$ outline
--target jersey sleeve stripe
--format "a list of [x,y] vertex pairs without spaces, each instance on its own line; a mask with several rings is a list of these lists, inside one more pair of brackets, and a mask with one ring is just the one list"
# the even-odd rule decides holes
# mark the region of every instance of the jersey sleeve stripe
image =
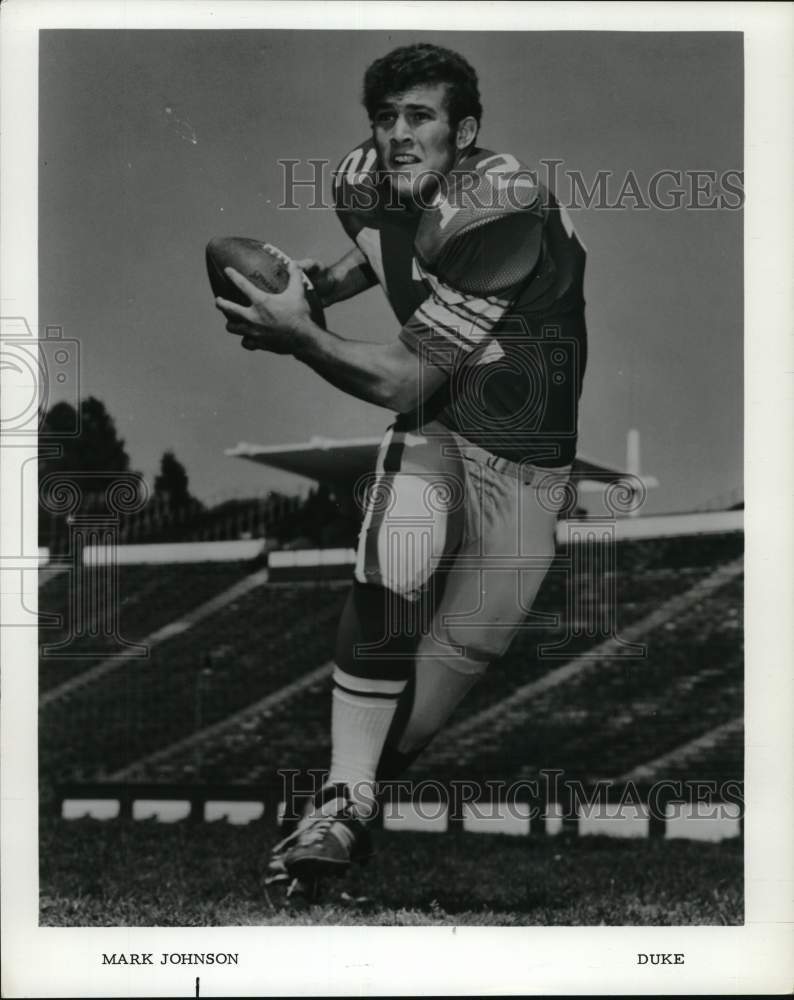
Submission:
[[504,315],[505,310],[500,310],[497,315],[490,312],[486,314],[478,312],[471,302],[463,304],[453,304],[442,301],[433,296],[430,301],[440,309],[458,317],[468,324],[474,324],[488,333]]
[[461,327],[468,332],[464,336],[475,345],[490,334],[497,322],[503,317],[505,310],[487,306],[481,312],[482,300],[468,298],[459,303],[452,303],[432,294],[423,304],[424,311],[436,322],[455,328]]
[[458,292],[432,276],[426,275],[426,284],[430,290],[430,295],[424,304],[426,309],[442,323],[458,325],[461,319],[466,327],[476,331],[476,335],[468,337],[476,344],[502,319],[510,303],[504,300],[491,300]]
[[491,300],[486,298],[467,295],[457,292],[439,282],[431,283],[431,295],[451,306],[462,306],[485,317],[491,316],[495,319],[499,318],[509,306],[509,301]]
[[471,324],[469,330],[465,333],[461,330],[461,326],[454,314],[442,313],[434,308],[434,304],[426,302],[416,310],[415,315],[431,332],[435,332],[468,352],[472,350],[488,335],[488,331],[478,331],[478,335],[472,337],[471,332],[476,328]]
[[490,306],[503,310],[510,306],[510,300],[494,296],[482,296],[476,297],[457,291],[424,269],[417,260],[417,267],[422,279],[427,282],[434,294],[448,302],[474,302],[483,304],[483,308]]

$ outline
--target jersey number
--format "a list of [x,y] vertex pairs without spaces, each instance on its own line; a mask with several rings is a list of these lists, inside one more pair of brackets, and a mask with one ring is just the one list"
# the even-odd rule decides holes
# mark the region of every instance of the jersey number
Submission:
[[[481,161],[476,165],[477,169],[486,168],[485,173],[497,175],[521,171],[521,167],[517,160],[510,154],[497,154]],[[576,235],[572,221],[565,207],[560,205],[559,210],[560,221],[569,239]],[[486,167],[487,163],[492,165]]]
[[[495,175],[518,172],[521,170],[521,166],[514,156],[510,154],[497,154],[486,158],[477,163],[475,169],[479,170],[484,169],[487,174]],[[487,163],[491,165],[486,167]]]
[[439,228],[443,230],[454,216],[459,210],[460,206],[455,206],[451,204],[444,198],[439,195],[439,199],[434,206],[439,210],[441,217],[439,224]]
[[[485,167],[485,174],[495,175],[515,173],[520,170],[520,163],[510,154],[499,154],[488,157],[475,165],[476,171]],[[439,195],[438,199],[433,205],[440,211],[441,219],[438,227],[443,230],[461,206],[454,206]],[[486,168],[487,164],[491,165]]]
[[347,155],[336,172],[335,179],[336,184],[340,183],[343,176],[349,184],[355,184],[361,176],[370,172],[374,166],[377,155],[376,149],[370,149],[361,165],[363,152],[362,148],[358,148]]

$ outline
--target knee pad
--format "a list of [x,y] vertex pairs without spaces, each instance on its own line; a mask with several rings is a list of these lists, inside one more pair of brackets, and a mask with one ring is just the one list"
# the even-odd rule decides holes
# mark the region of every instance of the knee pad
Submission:
[[450,432],[439,426],[432,434],[390,430],[381,449],[374,474],[357,487],[364,517],[358,545],[355,578],[359,583],[381,586],[409,600],[418,599],[443,560],[460,546],[464,520],[465,476],[462,462]]
[[342,614],[337,636],[336,651],[336,663],[345,672],[357,677],[391,679],[407,679],[413,670],[414,656],[419,637],[421,606],[379,586],[365,585],[355,581]]
[[408,600],[417,600],[446,555],[453,550],[459,539],[458,520],[442,501],[449,488],[439,479],[430,479],[414,474],[396,473],[378,483],[373,492],[378,494],[370,503],[359,538],[355,575],[357,582],[381,586]]

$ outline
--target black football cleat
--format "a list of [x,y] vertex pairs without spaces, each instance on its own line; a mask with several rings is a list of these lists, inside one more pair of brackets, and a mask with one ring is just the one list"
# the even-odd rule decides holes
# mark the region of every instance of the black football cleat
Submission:
[[322,790],[318,798],[300,820],[295,831],[274,847],[270,863],[271,879],[275,881],[297,880],[308,887],[326,877],[340,875],[347,871],[353,862],[364,863],[372,853],[370,836],[366,825],[356,813],[345,786],[329,786]]

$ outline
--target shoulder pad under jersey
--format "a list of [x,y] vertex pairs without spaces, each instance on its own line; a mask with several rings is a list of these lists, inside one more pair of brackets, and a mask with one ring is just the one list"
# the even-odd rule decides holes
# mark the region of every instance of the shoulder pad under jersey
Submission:
[[415,241],[416,255],[425,269],[459,291],[471,294],[487,295],[513,287],[530,276],[540,253],[545,212],[543,191],[530,171],[510,154],[496,154],[479,149],[459,164],[445,178],[433,202],[424,210]]
[[345,156],[333,173],[333,188],[334,206],[342,224],[349,236],[354,239],[358,231],[365,226],[372,226],[377,211],[379,195],[377,184],[377,152],[372,140],[368,139],[357,146]]

